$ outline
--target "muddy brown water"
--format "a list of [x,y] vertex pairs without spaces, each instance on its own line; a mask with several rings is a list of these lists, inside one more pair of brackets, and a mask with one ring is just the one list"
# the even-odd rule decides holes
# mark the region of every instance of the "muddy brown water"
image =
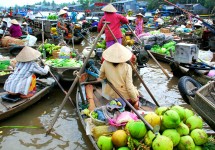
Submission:
[[[69,150],[73,149],[80,150],[89,150],[93,149],[93,148],[87,136],[86,136],[75,109],[73,108],[72,104],[68,101],[62,111],[51,133],[47,136],[45,136],[46,130],[43,128],[47,128],[50,124],[51,120],[55,115],[65,95],[61,91],[60,89],[56,87],[48,95],[43,98],[37,103],[28,108],[27,109],[8,119],[0,122],[0,126],[36,126],[41,127],[37,129],[19,128],[0,128],[0,150],[32,150],[36,149],[49,150]],[[178,78],[174,77],[173,76],[168,65],[161,62],[161,64],[172,78],[168,79],[154,62],[153,60],[150,60],[145,68],[140,69],[140,74],[146,84],[155,98],[161,106],[168,105],[183,105],[188,107],[182,99],[177,87]],[[149,95],[143,86],[137,78],[134,78],[134,83],[144,96],[148,99],[152,101]],[[81,51],[86,44],[87,46],[86,42],[82,42],[82,45],[74,46]],[[66,90],[71,86],[71,83],[64,83]],[[71,95],[72,99],[75,99],[75,89]]]

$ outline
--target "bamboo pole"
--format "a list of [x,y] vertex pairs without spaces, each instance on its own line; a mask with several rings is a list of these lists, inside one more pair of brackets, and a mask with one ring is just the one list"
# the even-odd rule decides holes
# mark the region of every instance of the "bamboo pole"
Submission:
[[68,99],[69,96],[73,90],[76,84],[79,80],[79,76],[83,73],[87,63],[90,57],[90,56],[95,48],[97,43],[99,39],[103,33],[106,27],[107,23],[105,23],[103,27],[97,37],[94,44],[93,45],[90,52],[89,53],[85,60],[83,65],[79,71],[69,90],[62,102],[59,108],[52,121],[46,133],[47,136],[51,131],[54,125],[57,120],[57,119],[63,108]]

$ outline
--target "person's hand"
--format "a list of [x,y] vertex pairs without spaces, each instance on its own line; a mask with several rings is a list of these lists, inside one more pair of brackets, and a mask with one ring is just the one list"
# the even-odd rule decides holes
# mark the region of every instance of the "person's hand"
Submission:
[[50,71],[50,67],[47,65],[45,65],[44,69],[48,71]]

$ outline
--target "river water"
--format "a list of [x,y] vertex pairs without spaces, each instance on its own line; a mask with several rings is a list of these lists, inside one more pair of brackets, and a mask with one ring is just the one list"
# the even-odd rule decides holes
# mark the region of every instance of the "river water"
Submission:
[[[10,118],[0,123],[0,127],[3,126],[37,126],[37,129],[23,128],[0,128],[0,150],[32,150],[36,149],[49,150],[69,150],[73,149],[80,150],[89,150],[94,149],[86,136],[75,109],[72,104],[68,101],[64,107],[52,131],[49,135],[45,136],[46,130],[50,124],[58,109],[65,95],[63,93],[57,86],[49,94],[44,97],[37,103],[33,105],[25,110]],[[168,105],[179,105],[184,104],[177,87],[178,78],[174,77],[173,76],[168,65],[161,62],[161,64],[169,74],[171,78],[169,79],[164,75],[159,67],[155,64],[153,60],[150,60],[145,68],[140,69],[140,74],[145,83],[158,102],[161,106]],[[145,97],[147,99],[152,101],[149,95],[139,80],[135,78],[134,83]],[[83,42],[81,46],[74,46],[81,51],[86,44]],[[66,90],[71,86],[71,83],[64,83]],[[71,95],[72,99],[75,99],[75,89]]]

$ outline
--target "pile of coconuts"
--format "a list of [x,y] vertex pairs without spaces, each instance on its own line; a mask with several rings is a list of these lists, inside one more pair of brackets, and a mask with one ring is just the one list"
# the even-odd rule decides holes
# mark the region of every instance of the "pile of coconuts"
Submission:
[[[101,135],[98,139],[97,143],[98,147],[102,150],[110,150],[114,149],[119,150],[134,150],[138,149],[139,150],[143,149],[148,150],[171,150],[175,149],[180,150],[203,150],[204,146],[208,144],[208,136],[204,129],[202,129],[203,125],[203,121],[199,116],[195,115],[193,111],[189,109],[179,106],[173,106],[171,107],[158,107],[155,112],[150,113],[150,115],[144,117],[152,126],[159,125],[160,129],[159,133],[156,136],[152,131],[148,131],[146,126],[141,120],[135,121],[130,121],[123,127],[116,131],[111,135]],[[213,141],[209,146],[213,147],[215,146],[214,138]]]

